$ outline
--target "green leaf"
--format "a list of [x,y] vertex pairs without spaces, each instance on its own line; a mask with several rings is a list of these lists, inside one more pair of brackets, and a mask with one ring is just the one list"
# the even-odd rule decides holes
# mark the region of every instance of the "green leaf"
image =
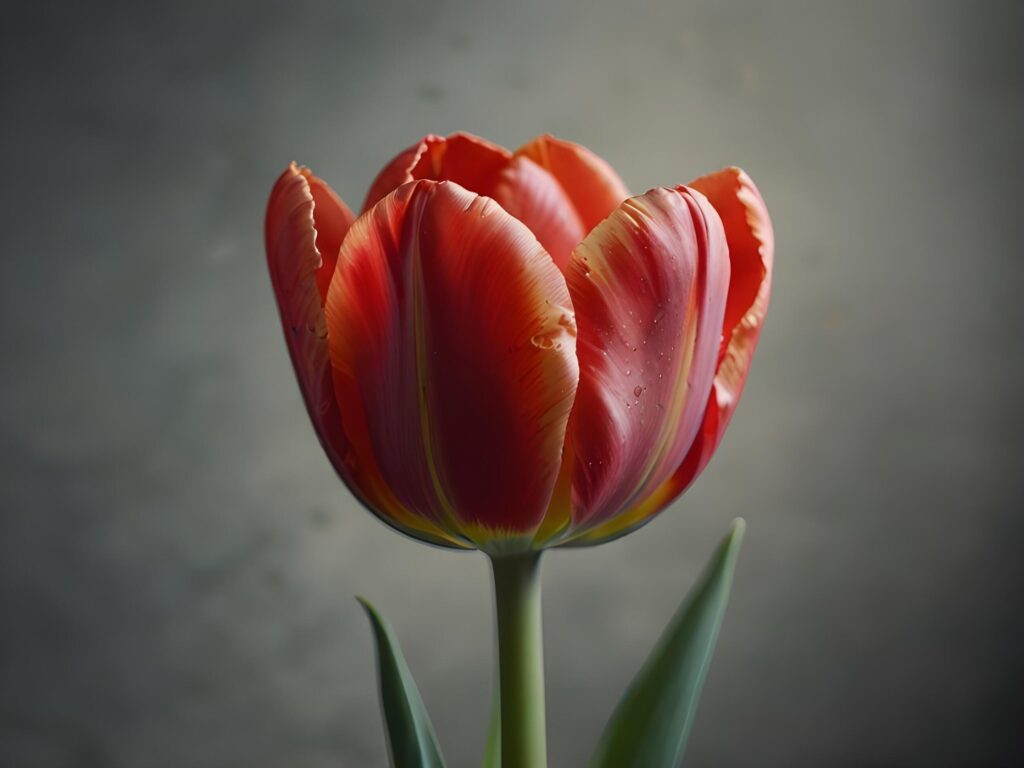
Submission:
[[745,526],[743,519],[737,519],[709,562],[699,580],[678,609],[642,668],[627,690],[611,718],[590,764],[590,768],[676,768],[681,762],[728,599],[733,574]]
[[365,599],[357,597],[370,619],[376,643],[382,709],[385,719],[391,765],[395,768],[444,768],[444,764],[434,731],[417,688],[390,626]]
[[483,768],[501,768],[501,714],[500,701],[499,674],[496,669],[494,681],[494,688],[491,719],[488,731],[488,736]]

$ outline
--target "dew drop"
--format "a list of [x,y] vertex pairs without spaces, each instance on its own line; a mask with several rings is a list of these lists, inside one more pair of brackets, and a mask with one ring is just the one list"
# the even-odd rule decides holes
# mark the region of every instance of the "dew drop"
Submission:
[[634,388],[633,392],[636,397],[638,397],[642,394],[643,390],[643,388],[639,385],[638,385]]

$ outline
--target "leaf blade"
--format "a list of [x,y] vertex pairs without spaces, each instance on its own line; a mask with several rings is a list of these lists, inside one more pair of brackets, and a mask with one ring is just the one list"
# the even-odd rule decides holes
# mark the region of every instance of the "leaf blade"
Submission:
[[728,534],[719,545],[698,581],[684,599],[612,715],[590,763],[590,768],[676,768],[681,762],[727,604],[733,575],[745,525],[743,519],[737,519]]
[[391,627],[367,600],[357,597],[369,617],[376,644],[381,705],[384,717],[391,765],[395,768],[446,768],[433,727],[398,642]]
[[488,732],[483,768],[501,768],[501,723],[499,675],[496,670],[492,700],[492,712]]

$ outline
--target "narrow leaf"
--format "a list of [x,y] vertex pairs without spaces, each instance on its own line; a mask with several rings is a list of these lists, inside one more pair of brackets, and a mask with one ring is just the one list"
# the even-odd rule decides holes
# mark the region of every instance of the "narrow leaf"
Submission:
[[389,751],[392,768],[444,768],[444,764],[434,731],[417,688],[390,625],[381,617],[370,603],[362,598],[357,598],[366,611],[371,623],[376,643],[382,711],[385,719]]
[[501,718],[499,678],[499,674],[496,669],[495,673],[491,720],[488,731],[488,736],[483,768],[501,768]]
[[678,609],[642,668],[627,690],[610,720],[590,764],[590,768],[676,768],[681,762],[726,607],[737,557],[745,526],[743,519],[737,519],[709,562],[700,578]]

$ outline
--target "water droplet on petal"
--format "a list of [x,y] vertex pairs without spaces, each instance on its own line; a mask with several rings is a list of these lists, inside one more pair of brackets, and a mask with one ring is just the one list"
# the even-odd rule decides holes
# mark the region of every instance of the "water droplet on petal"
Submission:
[[642,394],[643,390],[643,388],[639,385],[634,388],[633,392],[636,397],[638,397]]

